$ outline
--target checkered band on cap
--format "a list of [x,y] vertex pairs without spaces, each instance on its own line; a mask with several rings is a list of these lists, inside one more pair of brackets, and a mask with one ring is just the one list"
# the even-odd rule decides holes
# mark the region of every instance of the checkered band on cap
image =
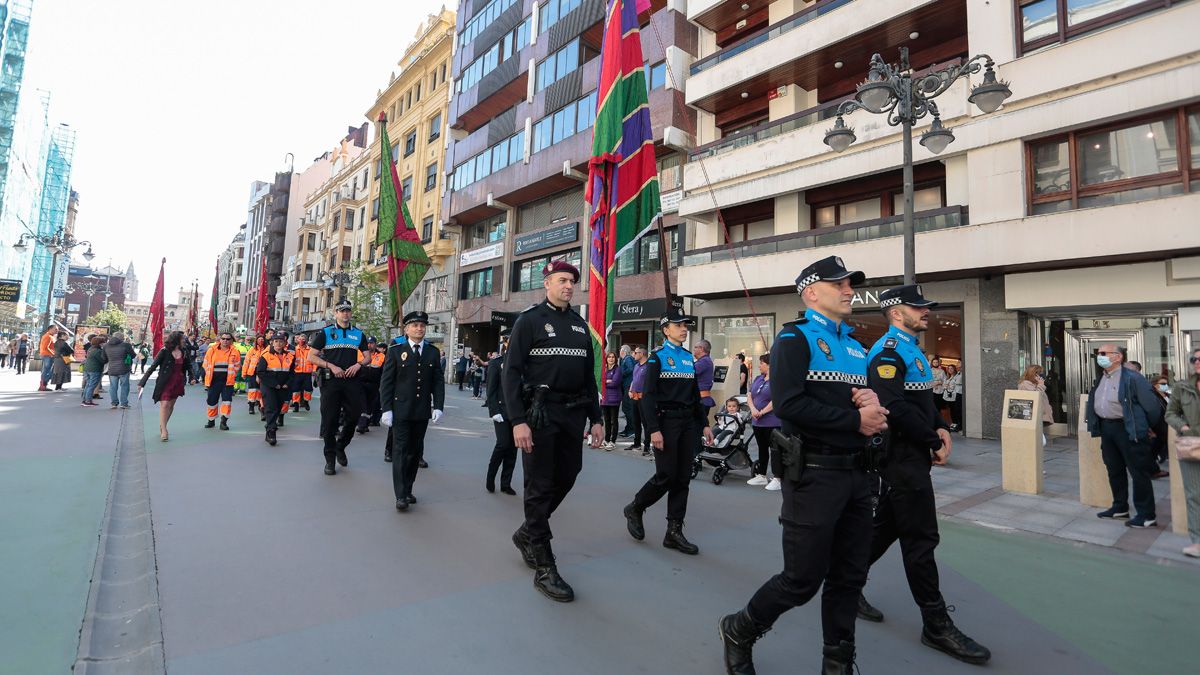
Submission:
[[797,291],[798,293],[803,291],[807,286],[821,280],[820,274],[814,273],[799,280],[796,285]]
[[881,309],[886,308],[891,306],[903,304],[903,299],[898,297],[881,301],[879,305]]

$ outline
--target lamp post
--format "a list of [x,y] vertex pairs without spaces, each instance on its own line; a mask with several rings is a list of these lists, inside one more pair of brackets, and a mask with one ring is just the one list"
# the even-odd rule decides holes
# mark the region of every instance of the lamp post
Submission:
[[826,132],[824,141],[834,152],[841,153],[856,140],[853,128],[846,126],[843,116],[858,109],[873,113],[886,115],[888,124],[902,127],[904,211],[903,226],[904,248],[904,284],[915,284],[915,234],[913,213],[914,201],[912,146],[912,128],[917,121],[929,115],[933,117],[932,126],[921,135],[920,144],[934,154],[940,154],[955,139],[952,131],[942,125],[938,108],[933,99],[945,92],[956,80],[984,71],[984,81],[973,88],[968,100],[986,114],[996,111],[1011,94],[1008,83],[997,80],[992,58],[985,54],[976,55],[963,64],[932,71],[917,77],[911,71],[908,48],[900,48],[900,65],[886,64],[878,53],[872,56],[867,79],[858,86],[855,98],[844,102],[838,107],[835,125]]
[[80,318],[83,320],[90,318],[90,303],[93,296],[104,287],[99,283],[99,279],[93,275],[89,275],[82,281],[68,286],[68,291],[72,290],[82,292],[87,298],[87,309]]
[[26,240],[31,240],[45,246],[53,252],[49,288],[47,292],[46,308],[47,324],[51,323],[53,319],[52,307],[58,255],[63,254],[69,255],[74,248],[85,244],[89,246],[83,256],[88,263],[95,257],[91,247],[91,242],[78,240],[71,234],[59,226],[52,235],[39,235],[26,228],[26,233],[22,234],[12,248],[23,254],[28,245]]

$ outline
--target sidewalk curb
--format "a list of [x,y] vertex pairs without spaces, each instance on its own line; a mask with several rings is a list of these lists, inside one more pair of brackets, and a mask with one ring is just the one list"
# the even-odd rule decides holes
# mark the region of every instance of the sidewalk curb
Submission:
[[75,674],[130,673],[165,674],[165,658],[160,612],[156,561],[141,407],[140,402],[137,407],[124,411],[116,448],[114,465],[80,637],[76,661],[72,669]]

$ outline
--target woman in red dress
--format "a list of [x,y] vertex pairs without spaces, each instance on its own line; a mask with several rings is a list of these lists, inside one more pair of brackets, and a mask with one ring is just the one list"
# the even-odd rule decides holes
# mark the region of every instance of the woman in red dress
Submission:
[[159,376],[156,381],[152,397],[155,402],[160,404],[160,440],[164,442],[169,440],[167,424],[173,412],[175,400],[185,394],[186,373],[191,371],[192,366],[191,359],[183,348],[183,333],[178,330],[168,335],[163,348],[156,357],[150,368],[144,373],[138,385],[139,398],[151,374],[159,369]]

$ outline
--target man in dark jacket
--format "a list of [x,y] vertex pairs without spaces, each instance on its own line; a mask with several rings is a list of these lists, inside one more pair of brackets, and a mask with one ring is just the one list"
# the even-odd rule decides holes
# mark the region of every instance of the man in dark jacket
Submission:
[[125,340],[122,332],[115,332],[103,348],[107,357],[110,386],[111,407],[126,409],[130,407],[128,401],[130,381],[133,365],[137,355],[131,344]]
[[1113,499],[1111,508],[1096,514],[1101,518],[1129,518],[1129,481],[1133,482],[1133,500],[1137,515],[1126,522],[1126,527],[1145,528],[1156,526],[1156,512],[1152,478],[1157,468],[1153,459],[1149,432],[1158,423],[1163,412],[1147,380],[1139,373],[1124,366],[1124,350],[1113,344],[1104,344],[1097,352],[1096,363],[1103,371],[1090,392],[1085,413],[1088,432],[1094,437],[1100,437],[1103,460],[1106,466]]
[[632,355],[632,348],[628,345],[622,345],[620,349],[620,359],[619,363],[621,375],[622,391],[621,409],[625,419],[624,427],[618,434],[619,438],[632,437],[634,433],[634,405],[629,396],[628,385],[632,380],[633,372],[637,362]]
[[517,458],[517,449],[513,441],[512,426],[506,417],[501,382],[501,372],[510,329],[506,328],[501,331],[501,353],[489,360],[486,370],[486,406],[494,424],[496,442],[489,462],[485,487],[489,493],[495,492],[495,476],[500,469],[501,492],[508,495],[515,495],[511,482]]
[[381,417],[382,424],[392,427],[388,445],[398,448],[398,456],[394,457],[392,470],[396,509],[403,511],[417,501],[411,492],[423,453],[425,435],[429,422],[437,423],[443,415],[445,392],[444,375],[440,365],[440,351],[424,340],[429,315],[422,311],[414,311],[405,316],[403,322],[405,336],[399,338],[390,346],[383,365],[380,388],[380,398],[385,409]]
[[459,391],[463,390],[467,372],[470,360],[464,352],[459,358],[456,363],[455,376]]

